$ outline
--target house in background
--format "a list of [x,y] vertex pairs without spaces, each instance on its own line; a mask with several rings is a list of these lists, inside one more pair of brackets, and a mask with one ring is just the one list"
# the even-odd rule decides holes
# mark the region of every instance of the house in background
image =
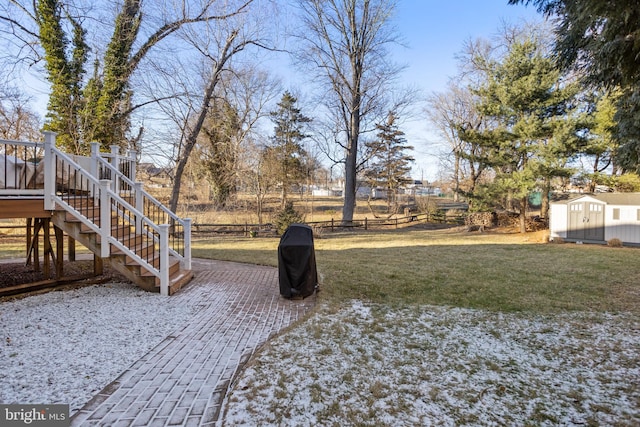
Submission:
[[625,245],[640,245],[640,193],[602,193],[594,194],[570,195],[561,200],[551,201],[549,219],[550,239],[561,238],[566,241],[592,243],[605,243],[614,238],[620,239]]

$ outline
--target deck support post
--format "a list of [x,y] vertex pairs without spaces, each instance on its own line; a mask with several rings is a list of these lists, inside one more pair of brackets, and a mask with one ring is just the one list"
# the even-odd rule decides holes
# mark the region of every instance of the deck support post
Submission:
[[70,236],[68,236],[68,261],[72,262],[77,260],[76,259],[76,246],[75,244],[76,242],[74,238]]
[[63,264],[64,266],[64,234],[62,230],[54,224],[54,231],[56,242],[56,250],[55,269],[55,273],[56,279],[60,280],[64,275]]
[[50,238],[50,223],[49,219],[40,219],[43,225],[44,237],[43,270],[43,274],[45,279],[51,279],[50,256],[52,253]]
[[93,267],[94,273],[97,277],[98,276],[102,275],[104,272],[104,263],[103,259],[98,256],[94,254],[93,259]]
[[33,219],[31,218],[27,218],[26,221],[26,255],[27,253],[26,265],[30,265],[31,263],[31,259],[32,255],[30,252],[31,243],[32,235],[32,225]]

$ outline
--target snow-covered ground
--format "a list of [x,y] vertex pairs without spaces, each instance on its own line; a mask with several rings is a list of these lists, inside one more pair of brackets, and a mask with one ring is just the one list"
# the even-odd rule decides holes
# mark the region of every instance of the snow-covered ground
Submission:
[[418,307],[396,310],[380,305],[365,305],[357,301],[337,313],[323,309],[310,320],[272,341],[236,381],[227,397],[225,425],[297,426],[338,425],[412,426],[417,425],[564,425],[640,425],[640,322],[637,316],[577,313],[543,317],[519,314],[504,314],[462,309],[435,307]]
[[113,283],[42,294],[0,303],[0,399],[0,403],[69,404],[72,415],[95,395],[162,340],[187,322],[196,308],[178,304],[177,300],[144,291],[128,283]]
[[[640,320],[638,316],[578,313],[549,316],[498,313],[442,307],[414,307],[399,309],[354,302],[338,312],[324,307],[310,319],[270,342],[234,383],[226,400],[224,425],[303,426],[330,425],[640,425]],[[70,403],[72,414],[144,354],[185,323],[196,310],[185,302],[141,291],[130,285],[115,283],[39,295],[0,304],[0,403]]]

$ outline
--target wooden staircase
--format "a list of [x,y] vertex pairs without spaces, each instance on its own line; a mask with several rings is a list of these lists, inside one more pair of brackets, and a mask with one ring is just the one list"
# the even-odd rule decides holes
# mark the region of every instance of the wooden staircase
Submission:
[[143,189],[141,183],[135,181],[135,154],[120,155],[118,148],[114,146],[111,153],[100,153],[98,143],[92,143],[91,157],[70,156],[55,148],[55,134],[45,132],[44,155],[44,209],[51,211],[53,223],[74,239],[111,265],[114,269],[145,290],[159,292],[164,295],[172,295],[193,278],[191,267],[191,219],[181,219]]
[[[136,260],[114,245],[110,245],[110,256],[106,260],[112,268],[143,289],[154,292],[160,292],[160,279]],[[87,226],[82,220],[63,209],[56,209],[53,213],[52,222],[75,240],[100,257],[101,251],[101,235]],[[156,243],[136,232],[134,226],[128,224],[112,226],[112,234],[117,235],[118,240],[154,267],[159,268],[160,264],[159,252]],[[182,269],[180,260],[170,254],[169,259],[169,279],[168,294],[172,295],[189,282],[194,276],[192,271]],[[94,223],[99,223],[99,217],[89,217],[88,220]],[[92,207],[87,208],[78,206],[79,209],[90,211],[98,211]],[[118,217],[112,216],[112,224],[118,224]]]
[[159,292],[163,295],[171,295],[191,280],[191,219],[181,218],[144,190],[142,183],[136,181],[136,153],[129,150],[122,155],[118,146],[111,146],[111,152],[100,152],[100,143],[91,143],[91,156],[68,155],[57,148],[55,132],[44,131],[44,142],[0,140],[0,153],[4,153],[3,194],[10,197],[34,199],[34,204],[20,204],[22,208],[29,205],[29,213],[36,213],[38,218],[50,218],[56,226],[92,252],[130,280],[146,290]]

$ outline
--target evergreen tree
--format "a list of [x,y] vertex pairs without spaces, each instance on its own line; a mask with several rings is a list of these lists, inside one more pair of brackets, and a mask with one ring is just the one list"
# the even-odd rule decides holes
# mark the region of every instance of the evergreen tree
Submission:
[[305,171],[303,158],[307,155],[301,143],[309,136],[304,133],[304,126],[312,120],[303,115],[297,105],[297,99],[287,91],[283,95],[276,111],[271,112],[271,118],[275,125],[270,147],[266,151],[266,157],[271,159],[272,171],[282,186],[281,200],[283,208],[286,204],[288,192],[294,184],[298,184],[305,178]]
[[557,23],[555,48],[556,58],[562,67],[576,69],[584,78],[585,82],[607,90],[620,89],[615,112],[616,128],[615,136],[620,146],[616,153],[620,167],[640,173],[640,68],[638,60],[640,56],[640,8],[636,0],[508,0],[512,4],[523,3],[536,5],[539,11],[554,18]]
[[397,194],[399,187],[411,181],[409,175],[414,158],[406,154],[406,151],[413,150],[412,146],[407,145],[407,141],[404,137],[405,133],[398,128],[396,112],[390,111],[385,122],[376,124],[376,128],[378,131],[376,140],[365,144],[369,150],[373,153],[372,162],[365,172],[365,175],[373,186],[380,186],[386,189],[387,195],[388,208],[390,209],[392,204],[397,205]]
[[496,172],[494,181],[477,189],[476,195],[491,204],[500,200],[503,207],[520,209],[520,231],[526,232],[526,215],[528,196],[533,190],[542,190],[544,195],[549,193],[552,177],[570,175],[572,171],[566,166],[569,157],[576,152],[582,141],[578,136],[580,121],[575,116],[575,104],[576,86],[562,81],[560,73],[551,59],[543,55],[534,40],[526,39],[512,44],[506,57],[500,62],[491,64],[486,83],[476,90],[480,100],[478,110],[489,119],[490,126],[485,130],[460,128],[461,139],[486,147],[482,161]]
[[217,205],[224,206],[228,199],[236,191],[236,171],[239,153],[238,147],[240,135],[242,128],[241,120],[236,109],[226,100],[218,100],[210,110],[205,120],[199,140],[200,161],[203,168],[205,176],[211,187],[213,199]]
[[591,109],[589,116],[589,125],[590,131],[586,138],[585,145],[582,149],[582,157],[588,164],[590,168],[581,175],[587,182],[587,189],[591,192],[595,191],[596,185],[610,185],[611,177],[605,171],[611,168],[611,175],[617,175],[616,155],[618,148],[618,141],[615,136],[617,123],[615,119],[617,99],[619,95],[619,91],[612,91],[603,95],[599,92],[592,93],[589,104]]
[[69,17],[72,34],[71,43],[62,25],[62,6],[58,0],[39,0],[37,4],[39,23],[39,33],[40,41],[44,51],[45,67],[47,71],[47,77],[51,84],[51,91],[48,104],[47,121],[44,128],[58,133],[57,144],[73,153],[80,154],[86,152],[79,142],[81,138],[81,130],[78,115],[84,103],[81,86],[84,73],[84,66],[87,56],[88,48],[85,42],[85,32],[77,21]]

